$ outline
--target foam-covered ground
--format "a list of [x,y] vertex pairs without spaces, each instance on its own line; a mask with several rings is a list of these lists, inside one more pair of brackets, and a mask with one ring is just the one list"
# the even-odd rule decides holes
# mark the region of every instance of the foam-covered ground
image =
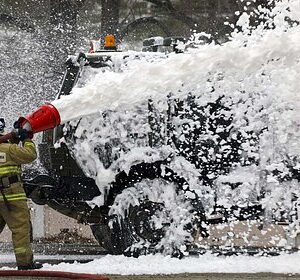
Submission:
[[[57,265],[44,264],[43,270],[74,272],[97,274],[121,274],[119,275],[164,274],[193,273],[257,273],[266,272],[290,274],[296,273],[300,273],[299,263],[300,257],[298,252],[293,254],[285,254],[274,257],[250,256],[232,256],[228,257],[220,256],[216,256],[209,254],[201,255],[198,257],[187,257],[181,260],[167,256],[157,255],[142,256],[138,258],[131,258],[123,256],[116,256],[108,255],[103,257],[99,257],[93,261],[88,263],[77,263],[69,264],[63,262]],[[1,255],[1,262],[12,261],[12,257]],[[8,269],[6,266],[0,269]]]

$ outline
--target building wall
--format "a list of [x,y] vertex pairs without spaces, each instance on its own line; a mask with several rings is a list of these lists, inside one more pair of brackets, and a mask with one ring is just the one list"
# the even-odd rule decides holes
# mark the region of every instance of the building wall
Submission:
[[[47,206],[45,206],[44,209],[44,231],[45,229],[44,236],[46,237],[50,237],[54,235],[54,236],[58,234],[63,230],[77,231],[80,236],[94,240],[94,238],[89,225],[79,224],[76,220],[63,215]],[[35,223],[35,229],[38,225],[38,221],[37,220]]]
[[[81,237],[90,239],[92,243],[93,242],[97,242],[94,238],[90,228],[88,225],[79,224],[76,220],[65,216],[47,206],[41,206],[30,203],[29,204],[32,219],[33,231],[33,237],[35,240],[41,238],[54,238],[58,236],[62,232],[77,232]],[[4,231],[0,235],[0,242],[11,242],[11,234],[9,230],[6,225]]]

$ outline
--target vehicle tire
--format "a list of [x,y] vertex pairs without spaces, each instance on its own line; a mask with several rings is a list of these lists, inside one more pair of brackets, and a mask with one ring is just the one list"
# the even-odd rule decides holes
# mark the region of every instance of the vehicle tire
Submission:
[[105,249],[110,253],[115,254],[119,254],[123,253],[127,255],[136,256],[152,252],[161,252],[179,257],[183,254],[187,247],[193,243],[193,237],[195,232],[200,228],[204,236],[206,230],[200,226],[205,219],[204,211],[201,203],[195,193],[189,190],[187,182],[170,169],[162,164],[162,162],[155,163],[145,163],[131,167],[130,171],[127,176],[126,173],[120,173],[113,185],[109,194],[108,199],[110,203],[105,224],[91,226],[94,236]]
[[[114,255],[118,255],[123,253],[133,242],[131,239],[131,233],[127,227],[127,223],[122,220],[118,222],[114,221],[110,224],[108,221],[104,223],[91,225],[91,229],[93,234],[95,238],[104,249],[109,253]],[[113,220],[113,217],[110,218]]]

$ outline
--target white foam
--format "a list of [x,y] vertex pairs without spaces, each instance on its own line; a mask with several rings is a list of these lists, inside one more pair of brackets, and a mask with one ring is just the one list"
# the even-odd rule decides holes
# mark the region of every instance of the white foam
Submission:
[[[235,33],[232,41],[221,45],[208,45],[200,46],[189,53],[176,55],[172,54],[168,58],[150,63],[143,60],[132,62],[124,72],[111,72],[99,73],[82,88],[73,89],[72,95],[54,101],[53,105],[60,111],[62,123],[104,110],[129,107],[150,97],[159,98],[160,95],[170,92],[177,92],[182,86],[197,85],[198,93],[204,92],[208,74],[223,73],[223,80],[220,84],[221,90],[228,94],[241,89],[249,92],[258,91],[268,91],[273,100],[281,107],[283,101],[293,104],[296,108],[300,108],[298,95],[300,84],[298,76],[300,68],[299,58],[300,50],[300,27],[290,28],[287,33],[282,21],[275,30],[262,31],[260,28],[249,37],[242,33]],[[290,0],[290,6],[294,8],[289,15],[299,17],[299,3]],[[244,24],[248,23],[246,15],[242,14],[239,23]],[[292,115],[300,124],[299,114]],[[267,75],[269,79],[263,80],[262,74]],[[276,19],[280,23],[281,14]]]

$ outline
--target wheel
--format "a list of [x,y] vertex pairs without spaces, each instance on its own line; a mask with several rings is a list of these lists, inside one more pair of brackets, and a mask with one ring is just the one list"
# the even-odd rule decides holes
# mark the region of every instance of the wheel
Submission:
[[175,256],[182,256],[189,245],[193,244],[193,236],[200,226],[201,222],[205,221],[204,211],[201,203],[194,192],[190,191],[185,181],[168,168],[162,168],[160,164],[146,165],[132,168],[126,180],[122,179],[123,187],[114,194],[114,199],[109,209],[105,225],[93,225],[92,230],[96,238],[103,247],[113,254],[123,254],[136,256],[147,253],[154,252],[160,252]]

